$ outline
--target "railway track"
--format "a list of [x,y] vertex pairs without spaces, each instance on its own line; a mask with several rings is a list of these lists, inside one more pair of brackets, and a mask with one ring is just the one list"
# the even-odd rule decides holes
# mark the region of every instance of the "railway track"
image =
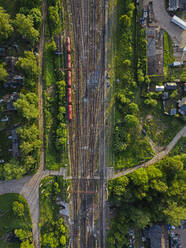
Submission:
[[[73,30],[73,36],[72,38],[74,46],[74,72],[75,97],[73,121],[70,125],[70,140],[71,162],[71,168],[72,186],[71,194],[72,198],[72,238],[71,247],[92,248],[97,246],[102,247],[104,237],[96,236],[95,230],[101,230],[100,236],[103,236],[103,228],[95,224],[99,217],[104,215],[104,209],[102,203],[103,199],[99,197],[100,192],[103,192],[104,182],[102,179],[104,177],[103,168],[100,169],[100,147],[102,130],[104,129],[104,122],[102,118],[104,115],[104,37],[104,1],[98,0],[70,0],[72,16]],[[100,171],[103,176],[99,177]],[[99,7],[101,3],[101,11]]]

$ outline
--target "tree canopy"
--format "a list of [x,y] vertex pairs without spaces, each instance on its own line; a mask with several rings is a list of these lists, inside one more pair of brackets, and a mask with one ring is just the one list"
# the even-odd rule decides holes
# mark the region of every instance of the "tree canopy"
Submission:
[[33,44],[38,40],[39,36],[39,31],[34,28],[34,24],[33,19],[30,15],[26,16],[23,14],[18,13],[15,18],[14,23],[15,28],[19,34],[23,36],[23,38],[27,39],[29,41]]
[[14,30],[12,25],[11,22],[12,22],[9,14],[7,14],[5,10],[1,7],[0,8],[0,41],[7,39],[9,37],[13,31]]

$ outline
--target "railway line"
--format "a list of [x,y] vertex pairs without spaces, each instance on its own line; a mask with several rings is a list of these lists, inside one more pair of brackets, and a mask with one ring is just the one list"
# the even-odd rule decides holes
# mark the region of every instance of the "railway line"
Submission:
[[104,222],[102,222],[104,214],[104,162],[103,158],[104,148],[101,152],[99,147],[103,148],[102,144],[104,139],[104,70],[104,42],[105,14],[104,12],[105,2],[100,0],[70,0],[70,4],[72,16],[73,32],[71,38],[74,45],[72,73],[72,85],[75,85],[75,93],[73,108],[73,117],[69,127],[71,167],[72,187],[71,194],[72,224],[72,228],[71,247],[90,247],[104,247],[104,237],[103,226]]

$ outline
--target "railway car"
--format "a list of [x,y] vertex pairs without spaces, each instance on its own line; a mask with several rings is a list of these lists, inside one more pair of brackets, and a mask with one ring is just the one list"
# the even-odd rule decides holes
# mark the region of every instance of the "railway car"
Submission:
[[70,40],[70,38],[68,36],[66,40],[66,45],[67,53],[71,53]]
[[71,104],[72,100],[71,88],[68,88],[67,92],[68,104]]
[[67,71],[67,86],[70,87],[71,87],[71,71]]
[[68,119],[71,120],[72,120],[72,105],[68,105]]
[[71,55],[69,54],[67,54],[67,70],[71,70]]

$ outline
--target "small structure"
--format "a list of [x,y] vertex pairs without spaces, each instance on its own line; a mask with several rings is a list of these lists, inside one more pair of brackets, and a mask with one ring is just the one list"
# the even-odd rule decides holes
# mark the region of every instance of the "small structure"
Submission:
[[167,82],[165,85],[165,89],[168,90],[175,90],[177,88],[177,84],[173,82]]
[[16,128],[14,128],[11,130],[11,134],[12,140],[11,138],[12,142],[12,153],[13,157],[17,157],[20,156],[19,145],[19,140],[16,130]]
[[179,113],[183,115],[186,115],[186,97],[182,98],[182,99],[179,103],[178,105],[179,109]]
[[174,11],[178,9],[179,7],[179,0],[169,0],[169,6],[168,10],[170,11]]
[[186,91],[186,83],[184,83],[184,91]]
[[166,87],[162,86],[156,85],[155,91],[158,92],[164,91],[164,88]]
[[9,69],[10,67],[11,73],[14,73],[15,69],[15,64],[17,60],[17,57],[9,56],[8,55],[5,59],[6,64]]
[[168,10],[171,11],[175,11],[179,9],[183,9],[186,8],[186,0],[169,0],[169,6]]
[[183,62],[176,61],[171,64],[170,63],[170,67],[178,67],[183,65]]
[[5,56],[5,48],[1,47],[0,48],[0,56]]
[[170,116],[172,116],[176,114],[176,108],[174,108],[170,110]]
[[184,30],[186,30],[186,22],[180,18],[175,15],[174,15],[171,21],[175,24],[177,25]]
[[168,92],[163,92],[162,97],[163,100],[167,100],[168,98]]

